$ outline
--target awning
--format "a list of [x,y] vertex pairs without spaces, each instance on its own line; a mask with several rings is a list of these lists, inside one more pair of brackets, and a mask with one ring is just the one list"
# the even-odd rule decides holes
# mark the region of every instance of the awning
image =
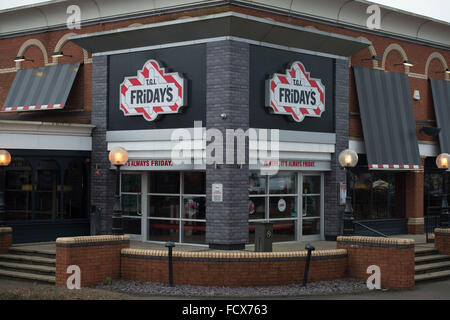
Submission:
[[366,151],[369,169],[423,169],[421,162],[415,126],[415,122],[410,95],[408,76],[404,74],[354,66],[354,72]]
[[435,113],[438,127],[440,127],[439,137],[441,153],[450,153],[450,87],[450,83],[449,81],[433,79],[430,78]]
[[370,41],[353,37],[323,31],[305,27],[296,26],[233,12],[227,12],[213,15],[155,23],[136,27],[131,27],[114,30],[72,36],[68,39],[90,52],[95,53],[128,50],[132,48],[158,46],[173,43],[195,42],[196,40],[226,37],[232,37],[283,46],[348,57],[361,50],[371,45]]
[[26,69],[22,69],[17,72],[12,85],[10,89],[6,100],[0,112],[19,112],[28,111],[62,109],[64,106],[71,89],[80,65],[80,63],[74,63],[72,64],[65,64],[35,68]]

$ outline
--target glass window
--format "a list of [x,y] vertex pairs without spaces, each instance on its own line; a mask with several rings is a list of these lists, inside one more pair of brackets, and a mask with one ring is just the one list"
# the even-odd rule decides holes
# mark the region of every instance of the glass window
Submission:
[[250,198],[249,199],[249,205],[248,203],[249,211],[249,218],[250,220],[259,219],[265,219],[265,207],[266,207],[265,203],[266,197],[252,197]]
[[404,189],[404,173],[378,172],[360,172],[355,174],[355,178],[353,202],[354,216],[356,220],[386,219],[393,218],[400,218],[404,217],[403,199]]
[[123,229],[125,234],[133,234],[140,235],[141,233],[141,219],[131,218],[127,218],[125,217],[122,219],[123,223]]
[[179,210],[180,210],[179,205],[179,196],[149,196],[149,217],[156,217],[175,218],[179,219],[180,215]]
[[319,176],[309,176],[305,175],[304,177],[303,175],[303,194],[320,194],[321,190],[320,189],[321,181],[321,177]]
[[293,241],[297,240],[295,239],[296,221],[294,220],[290,220],[286,221],[273,221],[273,242]]
[[166,241],[179,242],[179,220],[162,220],[152,219],[148,221],[148,240],[155,241],[161,241],[168,242]]
[[266,180],[267,176],[258,174],[259,173],[250,172],[249,175],[249,194],[253,195],[258,194],[266,194]]
[[184,182],[184,192],[182,193],[186,194],[201,195],[206,194],[206,183],[205,172],[185,172],[183,176]]
[[277,174],[269,177],[269,190],[270,194],[296,194],[296,179],[297,173],[293,172],[280,172]]
[[6,214],[7,220],[24,220],[32,218],[32,168],[29,162],[22,158],[15,158],[6,169],[5,192],[5,196]]
[[206,241],[206,223],[204,222],[192,221],[184,221],[183,224],[183,241],[181,242],[188,243],[205,243]]
[[60,188],[61,184],[60,175],[60,169],[58,163],[53,160],[43,160],[39,162],[36,173],[36,182],[35,197],[36,201],[35,206],[36,211],[34,217],[36,219],[55,219],[59,217],[60,195]]
[[141,191],[141,174],[125,174],[124,172],[121,176],[121,192],[124,193],[124,192],[131,193],[140,193]]
[[320,217],[320,205],[321,197],[319,196],[304,196],[303,199],[303,217]]
[[173,172],[157,171],[149,173],[149,193],[155,193],[176,194],[180,194],[180,172]]
[[184,196],[183,199],[183,208],[184,212],[182,216],[185,219],[206,219],[206,214],[205,216],[206,211],[205,204],[206,198],[204,197]]
[[315,235],[320,234],[320,219],[305,219],[307,218],[303,219],[303,235]]
[[64,173],[64,219],[77,218],[87,218],[87,177],[84,165],[80,160],[70,162]]
[[280,197],[269,197],[269,219],[284,218],[293,218],[297,217],[297,196],[284,196]]

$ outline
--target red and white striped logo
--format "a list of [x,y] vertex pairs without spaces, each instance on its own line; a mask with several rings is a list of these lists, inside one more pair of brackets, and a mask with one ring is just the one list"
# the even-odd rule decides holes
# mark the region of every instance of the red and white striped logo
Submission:
[[325,110],[325,88],[320,79],[311,78],[301,62],[297,61],[290,65],[285,74],[274,74],[271,78],[266,81],[266,106],[270,108],[276,114],[287,115],[291,116],[297,122],[303,121],[306,116],[311,117],[320,117]]
[[137,77],[126,77],[120,87],[120,107],[126,116],[142,115],[146,120],[151,121],[155,120],[159,114],[173,114],[180,113],[182,107],[186,105],[186,88],[185,79],[178,73],[166,73],[164,68],[161,68],[158,62],[154,60],[148,60],[144,65],[143,69],[137,72]]

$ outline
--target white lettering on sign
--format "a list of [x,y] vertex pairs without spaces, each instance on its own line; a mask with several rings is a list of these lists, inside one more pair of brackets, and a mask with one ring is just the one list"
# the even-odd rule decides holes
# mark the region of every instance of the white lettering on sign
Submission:
[[290,65],[285,74],[274,74],[271,78],[266,81],[266,106],[270,108],[273,113],[278,114],[291,116],[295,121],[299,122],[303,121],[306,116],[311,117],[320,117],[325,110],[325,88],[320,79],[312,79],[301,62],[297,61]]
[[149,60],[144,65],[143,69],[137,72],[137,77],[126,77],[120,86],[120,107],[125,116],[131,116],[140,115],[149,121],[155,120],[159,114],[173,114],[180,113],[182,107],[186,105],[186,93],[187,86],[183,77],[178,73],[166,73],[164,68],[161,68],[159,64],[156,60]]

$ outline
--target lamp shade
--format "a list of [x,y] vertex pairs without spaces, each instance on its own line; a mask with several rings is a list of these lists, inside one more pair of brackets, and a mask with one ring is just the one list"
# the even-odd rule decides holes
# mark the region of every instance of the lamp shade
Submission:
[[0,150],[0,166],[8,166],[11,161],[11,156],[9,152],[5,150]]
[[444,169],[448,169],[450,165],[450,155],[447,153],[441,153],[436,159],[436,164],[438,168]]
[[109,159],[110,163],[114,165],[119,166],[126,164],[128,160],[128,151],[121,147],[116,147],[112,149],[109,154]]
[[358,156],[356,152],[352,150],[348,149],[347,149],[340,152],[338,159],[339,162],[342,167],[355,167],[358,162]]

